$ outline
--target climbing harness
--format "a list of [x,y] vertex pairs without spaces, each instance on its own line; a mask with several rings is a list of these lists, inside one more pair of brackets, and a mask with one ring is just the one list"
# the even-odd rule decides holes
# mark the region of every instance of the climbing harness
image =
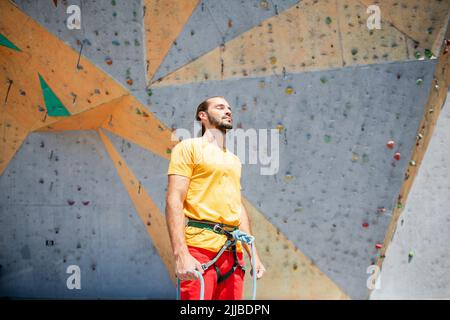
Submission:
[[[189,219],[185,225],[210,230],[219,234],[225,235],[227,239],[225,243],[213,259],[201,265],[202,269],[205,271],[212,266],[214,266],[217,274],[218,283],[224,281],[233,274],[237,267],[239,267],[245,271],[244,267],[240,265],[237,255],[236,245],[237,241],[251,245],[251,265],[253,272],[252,281],[253,279],[253,287],[252,300],[256,300],[256,272],[253,270],[255,263],[254,237],[245,233],[238,229],[238,227],[204,220],[199,220]],[[222,275],[219,268],[215,264],[225,250],[229,249],[231,247],[234,259],[234,263],[229,271]],[[199,271],[195,270],[196,273],[201,283],[200,300],[204,300],[204,281],[203,277]],[[178,277],[177,282],[177,300],[180,300],[180,280]]]

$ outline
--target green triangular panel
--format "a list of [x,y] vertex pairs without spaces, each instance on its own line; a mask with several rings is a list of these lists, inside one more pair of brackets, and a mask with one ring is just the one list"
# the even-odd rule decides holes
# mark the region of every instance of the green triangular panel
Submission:
[[39,76],[40,83],[44,98],[45,104],[46,104],[47,112],[49,116],[70,116],[70,113],[68,111],[59,99],[54,93],[44,80],[40,74],[38,74]]
[[13,49],[17,51],[22,51],[10,41],[2,34],[0,32],[0,45]]

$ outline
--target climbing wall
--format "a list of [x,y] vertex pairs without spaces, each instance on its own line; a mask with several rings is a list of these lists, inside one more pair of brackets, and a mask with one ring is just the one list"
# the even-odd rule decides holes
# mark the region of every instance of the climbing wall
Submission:
[[[253,229],[267,273],[258,283],[258,299],[353,299],[409,297],[408,279],[418,278],[425,265],[441,273],[450,260],[434,248],[445,239],[443,231],[438,239],[431,237],[434,228],[443,228],[449,219],[444,210],[432,212],[445,205],[445,120],[448,116],[442,108],[448,92],[450,36],[447,32],[450,1],[371,1],[359,0],[281,1],[158,0],[108,1],[58,0],[26,1],[0,1],[0,95],[3,101],[0,122],[0,296],[40,298],[175,298],[174,266],[164,217],[168,162],[175,143],[171,133],[184,129],[195,135],[194,111],[199,102],[211,95],[223,95],[233,108],[234,126],[243,130],[275,129],[279,137],[278,170],[273,174],[261,175],[262,163],[251,164],[244,156],[242,178],[243,202],[253,222]],[[415,283],[418,298],[446,297],[450,285],[446,278],[430,274]],[[81,271],[81,289],[67,289],[68,267],[75,264]],[[378,5],[382,29],[368,30],[369,5]],[[71,4],[80,8],[80,29],[68,29],[67,24]],[[370,290],[368,267],[381,268],[380,289]],[[251,281],[245,282],[245,297],[250,297]],[[393,280],[405,274],[404,284]],[[430,211],[426,225],[422,211]],[[418,229],[425,224],[427,233]]]
[[449,241],[450,216],[448,212],[450,204],[449,168],[448,161],[450,154],[448,138],[450,130],[450,100],[447,95],[447,101],[443,107],[432,136],[428,150],[423,160],[402,215],[398,222],[393,240],[387,251],[379,281],[379,287],[372,292],[371,299],[449,299],[450,278],[447,271],[450,267],[449,262],[449,252],[446,245]]

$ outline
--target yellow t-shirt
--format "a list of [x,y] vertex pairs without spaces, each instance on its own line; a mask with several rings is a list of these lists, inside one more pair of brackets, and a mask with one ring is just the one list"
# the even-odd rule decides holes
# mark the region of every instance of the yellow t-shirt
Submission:
[[[240,226],[241,206],[241,186],[240,181],[242,165],[239,158],[227,149],[221,149],[216,143],[211,143],[204,137],[187,139],[180,142],[172,149],[168,173],[189,177],[190,181],[183,209],[185,216],[197,220],[206,220],[234,226]],[[208,230],[190,226],[186,228],[185,237],[187,245],[206,249],[215,252],[219,251],[225,242],[227,237]],[[238,241],[237,246],[237,252],[242,252],[242,245]]]

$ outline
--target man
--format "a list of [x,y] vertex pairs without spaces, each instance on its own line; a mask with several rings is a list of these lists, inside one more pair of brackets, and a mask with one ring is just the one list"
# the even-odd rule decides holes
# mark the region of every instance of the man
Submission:
[[[232,111],[227,101],[222,96],[214,96],[203,101],[197,108],[196,119],[202,123],[202,137],[186,139],[177,144],[173,149],[168,170],[168,187],[166,201],[166,218],[176,265],[176,275],[181,281],[180,299],[199,299],[200,291],[200,282],[195,270],[202,274],[205,286],[204,299],[241,300],[243,292],[244,263],[242,250],[243,246],[251,259],[251,249],[249,245],[238,242],[235,246],[224,251],[213,265],[204,270],[201,265],[214,259],[227,240],[227,236],[220,229],[230,231],[237,228],[250,235],[251,231],[249,217],[242,203],[240,179],[242,166],[239,158],[226,148],[226,131],[232,128]],[[257,279],[261,278],[265,270],[255,247],[255,268]],[[219,229],[213,228],[217,224],[221,224]]]

